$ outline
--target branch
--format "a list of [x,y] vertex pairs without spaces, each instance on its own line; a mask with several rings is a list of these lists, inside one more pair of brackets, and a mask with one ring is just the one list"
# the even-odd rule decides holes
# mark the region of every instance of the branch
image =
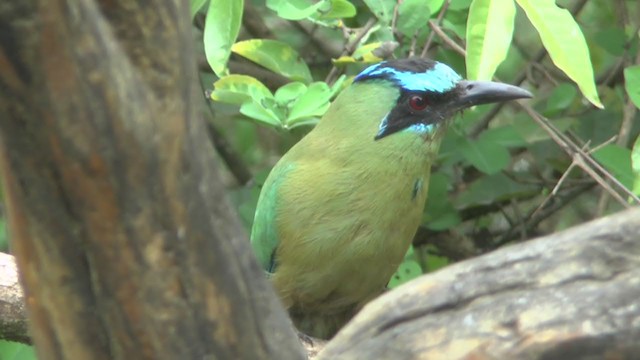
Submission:
[[387,293],[367,305],[320,353],[318,359],[448,359],[545,359],[550,360],[600,358],[635,358],[640,350],[640,345],[637,341],[640,331],[636,321],[640,316],[637,300],[640,296],[640,245],[637,234],[640,227],[640,209],[636,208],[555,234],[509,247],[447,267],[432,274],[426,275]]
[[23,294],[18,281],[18,273],[14,258],[11,255],[0,253],[0,339],[25,343],[30,343],[27,325],[26,312],[24,303]]

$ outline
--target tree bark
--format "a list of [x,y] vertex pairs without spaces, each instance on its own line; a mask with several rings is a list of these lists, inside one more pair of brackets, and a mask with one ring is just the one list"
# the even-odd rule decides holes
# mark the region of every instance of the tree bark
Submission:
[[187,2],[173,0],[149,2],[125,0],[100,1],[31,0],[0,3],[0,121],[2,181],[6,198],[11,241],[20,272],[33,339],[40,359],[283,359],[304,357],[284,310],[253,259],[245,234],[226,200],[211,147],[193,101],[198,98]]
[[318,359],[546,359],[636,359],[640,351],[640,273],[640,209],[636,208],[552,235],[509,247],[453,265],[399,287],[368,304],[327,346],[319,355]]

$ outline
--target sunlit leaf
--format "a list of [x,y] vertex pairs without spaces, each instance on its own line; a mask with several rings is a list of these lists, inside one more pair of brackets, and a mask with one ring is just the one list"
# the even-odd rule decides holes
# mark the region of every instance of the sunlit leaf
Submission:
[[250,76],[244,75],[233,74],[223,77],[214,83],[214,90],[211,94],[211,98],[216,101],[235,104],[239,105],[251,99],[259,101],[263,98],[273,96],[268,88],[258,80]]
[[577,83],[584,96],[596,107],[604,108],[599,99],[594,79],[593,68],[585,38],[579,26],[569,11],[558,7],[554,0],[516,0],[540,35],[543,44],[555,65],[559,67],[567,76]]
[[504,60],[510,47],[514,28],[515,6],[512,0],[475,0],[471,5],[466,29],[467,51],[467,75],[469,79],[478,80],[491,80],[497,68]]
[[220,77],[226,75],[227,71],[227,62],[230,55],[232,46],[236,39],[240,28],[243,10],[243,0],[210,0],[208,11],[205,21],[203,37],[205,54],[207,60],[212,70]]
[[289,20],[300,20],[305,19],[316,13],[320,7],[324,5],[326,1],[319,1],[315,3],[305,0],[268,0],[266,3],[267,7],[277,13],[279,17]]
[[274,40],[253,39],[235,43],[232,48],[232,51],[274,72],[282,75],[293,80],[300,81],[307,83],[311,82],[311,75],[309,69],[304,61],[294,49],[286,43]]
[[331,0],[325,4],[328,4],[327,9],[324,8],[320,9],[321,15],[317,18],[322,19],[333,19],[350,18],[356,15],[356,7],[352,3],[347,0]]

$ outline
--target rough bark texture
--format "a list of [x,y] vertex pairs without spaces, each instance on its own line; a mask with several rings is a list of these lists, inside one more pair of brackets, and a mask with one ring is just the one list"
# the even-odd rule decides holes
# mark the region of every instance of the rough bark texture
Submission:
[[459,263],[395,289],[367,305],[327,346],[319,355],[318,359],[447,359],[637,359],[640,352],[640,259],[640,208],[595,221],[563,232],[499,250],[481,257]]
[[22,291],[19,282],[17,268],[13,256],[4,253],[0,253],[0,339],[26,343],[30,343],[30,338],[28,334],[26,313]]
[[169,0],[153,2],[125,0],[27,0],[0,2],[0,118],[2,182],[6,196],[10,233],[21,276],[33,338],[41,359],[286,359],[304,356],[282,308],[251,255],[247,239],[226,200],[206,131],[194,104],[197,92],[187,1]]

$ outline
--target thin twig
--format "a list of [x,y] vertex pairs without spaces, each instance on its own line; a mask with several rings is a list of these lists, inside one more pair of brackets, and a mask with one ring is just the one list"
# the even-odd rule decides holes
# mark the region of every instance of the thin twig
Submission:
[[[343,52],[340,56],[348,56],[352,54],[356,50],[359,43],[371,29],[376,24],[376,20],[374,18],[370,18],[367,22],[358,32],[353,39],[345,44]],[[331,84],[340,75],[340,71],[336,65],[334,65],[327,76],[325,80],[326,83]]]
[[461,55],[466,57],[466,50],[459,45],[445,33],[439,25],[434,21],[430,19],[429,24],[430,28],[440,37],[442,41],[450,47]]
[[[451,2],[451,0],[446,0],[441,9],[435,21],[437,25],[439,25],[444,17],[446,13]],[[429,35],[420,55],[421,58],[425,58],[430,47],[434,37],[435,32],[434,34],[433,30]]]

